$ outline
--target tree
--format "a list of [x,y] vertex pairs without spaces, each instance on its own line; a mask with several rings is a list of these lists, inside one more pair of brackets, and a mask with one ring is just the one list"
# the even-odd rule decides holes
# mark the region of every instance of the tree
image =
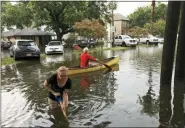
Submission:
[[152,33],[152,31],[154,35],[158,35],[163,37],[164,35],[165,28],[166,22],[167,21],[161,19],[159,20],[154,23],[153,22],[153,26],[152,28],[152,23],[150,22],[151,23],[146,23],[144,26],[144,28],[146,28],[148,32],[148,33]]
[[101,25],[99,21],[94,19],[90,20],[88,19],[86,19],[80,22],[76,22],[74,26],[75,30],[80,34],[78,35],[89,38],[102,38],[106,36],[106,31],[105,27],[102,24]]
[[10,29],[14,26],[16,26],[17,28],[24,29],[22,28],[27,27],[31,26],[32,22],[31,19],[33,18],[31,14],[31,9],[29,9],[27,5],[20,3],[15,4],[17,5],[13,5],[9,2],[2,2],[1,17],[2,20],[1,25],[2,29],[6,27],[9,29]]
[[149,6],[145,6],[147,7],[140,7],[133,13],[128,16],[131,22],[131,27],[137,26],[141,27],[145,26],[143,25],[149,22],[150,22],[151,18],[151,11]]
[[142,35],[145,36],[148,34],[148,30],[146,28],[136,27],[138,26],[131,28],[129,31],[129,35],[136,37],[138,37]]
[[37,28],[44,25],[48,27],[45,29],[54,30],[56,33],[58,41],[59,40],[61,40],[64,34],[74,31],[73,26],[75,22],[78,22],[86,18],[91,19],[99,19],[102,24],[104,24],[104,22],[100,20],[103,16],[104,17],[108,17],[107,14],[108,8],[105,2],[95,1],[78,1],[74,2],[70,1],[71,2],[64,1],[58,2],[60,1],[51,1],[53,2],[45,1],[36,1],[38,2],[32,1],[24,1],[18,2],[17,3],[19,4],[13,5],[7,5],[5,10],[3,13],[4,24],[4,26],[5,26],[9,27],[14,25],[19,28],[28,27],[35,27]]
[[165,32],[163,48],[162,60],[161,69],[161,78],[160,80],[161,84],[171,86],[171,82],[173,65],[175,49],[176,43],[176,39],[178,28],[179,18],[181,2],[179,1],[177,2],[173,1],[169,1],[168,4],[167,16],[166,21]]
[[73,2],[69,2],[65,1],[59,2],[34,2],[32,1],[31,7],[35,10],[36,17],[35,18],[35,26],[44,25],[45,25],[49,28],[54,30],[56,32],[58,40],[62,40],[61,39],[63,35],[68,33],[69,32],[73,32],[74,30],[73,26],[75,22],[78,22],[84,19],[84,18],[93,19],[91,18],[100,19],[100,17],[105,15],[107,10],[106,6],[105,6],[104,2],[93,1],[87,2],[83,1]]
[[[147,23],[151,22],[152,14],[152,8],[151,6],[147,6],[145,7],[141,7],[139,8],[134,12],[128,16],[131,21],[131,27],[137,26],[142,27]],[[160,19],[165,20],[166,18],[167,9],[167,5],[162,3],[158,2],[156,6],[155,7],[155,14],[153,18],[153,22],[155,22],[159,20]]]

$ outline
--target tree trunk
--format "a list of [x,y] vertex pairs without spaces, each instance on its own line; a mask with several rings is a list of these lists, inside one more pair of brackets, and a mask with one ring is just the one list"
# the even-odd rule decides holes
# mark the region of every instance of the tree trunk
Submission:
[[63,36],[59,31],[55,31],[57,36],[57,40],[61,41]]
[[175,77],[180,79],[183,80],[185,79],[185,52],[184,47],[185,49],[185,3],[183,0],[182,4],[181,9],[180,27],[180,28],[178,40],[177,53],[176,62],[175,73]]
[[160,122],[159,128],[169,128],[170,124],[168,123],[170,123],[170,119],[172,114],[171,103],[171,97],[172,99],[171,92],[171,87],[164,85],[161,84],[160,87],[160,92],[159,101],[160,99],[159,108],[159,124]]
[[172,72],[173,68],[174,54],[176,43],[176,39],[178,26],[179,20],[180,7],[181,3],[180,1],[169,1],[168,4],[167,16],[165,30],[164,42],[163,49],[162,59],[161,74],[161,78],[160,80],[161,84],[166,84],[171,85]]
[[178,79],[176,80],[175,78],[174,83],[174,94],[173,103],[174,107],[173,108],[173,116],[171,122],[172,127],[174,127],[183,128],[185,123],[184,116],[183,110],[184,111],[185,111],[185,107],[184,109],[183,106],[184,101],[182,100],[185,100],[184,97],[185,92],[184,85],[184,84],[181,80],[181,83]]

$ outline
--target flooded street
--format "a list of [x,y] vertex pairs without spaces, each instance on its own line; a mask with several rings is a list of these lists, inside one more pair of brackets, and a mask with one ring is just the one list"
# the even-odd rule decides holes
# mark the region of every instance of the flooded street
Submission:
[[[36,60],[29,60],[16,64],[1,67],[1,121],[3,127],[85,127],[147,127],[157,127],[161,126],[184,127],[184,113],[183,103],[185,91],[178,81],[173,82],[172,88],[165,86],[160,87],[160,76],[162,52],[162,45],[160,44],[157,46],[138,46],[135,48],[129,48],[128,50],[112,51],[111,50],[94,52],[93,55],[100,59],[111,57],[117,55],[121,56],[119,64],[114,66],[113,71],[109,72],[100,71],[86,74],[71,76],[72,82],[72,88],[69,94],[68,122],[65,121],[60,108],[53,110],[49,110],[47,99],[48,92],[43,86],[44,80],[55,71],[60,65],[73,66],[79,64],[79,53],[71,54],[70,50],[65,51],[64,55],[51,55],[41,59],[40,61]],[[174,84],[178,85],[174,88]],[[162,96],[159,98],[159,93]]]

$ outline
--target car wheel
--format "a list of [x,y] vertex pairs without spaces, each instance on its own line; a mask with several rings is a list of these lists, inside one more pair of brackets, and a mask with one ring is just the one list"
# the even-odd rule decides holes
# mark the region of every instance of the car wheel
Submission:
[[150,43],[147,39],[146,44],[150,44]]
[[124,43],[123,41],[121,46],[123,47],[126,47],[125,41]]

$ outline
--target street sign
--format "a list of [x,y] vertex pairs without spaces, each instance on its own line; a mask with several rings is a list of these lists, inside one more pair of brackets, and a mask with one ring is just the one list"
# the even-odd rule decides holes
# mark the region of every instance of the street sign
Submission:
[[112,32],[115,32],[116,30],[115,26],[112,26],[111,29]]

